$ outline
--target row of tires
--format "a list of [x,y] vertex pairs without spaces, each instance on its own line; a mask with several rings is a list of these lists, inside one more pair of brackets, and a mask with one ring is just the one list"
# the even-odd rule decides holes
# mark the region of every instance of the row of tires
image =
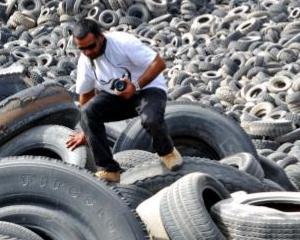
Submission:
[[[239,152],[249,152],[256,157],[256,151],[251,141],[242,129],[236,124],[228,118],[218,113],[207,108],[204,108],[197,104],[185,103],[169,103],[167,107],[165,116],[167,124],[175,144],[184,155],[209,157],[207,158],[218,159]],[[0,109],[1,113],[0,120],[0,145],[9,142],[7,141],[15,142],[20,140],[18,134],[29,129],[33,126],[45,124],[55,124],[65,126],[74,129],[80,115],[79,110],[73,101],[70,95],[59,83],[47,82],[32,87],[26,88],[4,99],[0,103]],[[118,139],[114,145],[114,153],[130,149],[138,149],[152,151],[151,146],[151,139],[141,126],[139,118],[135,118],[130,123],[122,125],[127,129],[109,127],[113,125],[107,124],[108,134],[112,141]],[[38,138],[44,130],[38,130],[33,134],[29,133],[28,139]],[[1,152],[10,151],[13,147],[5,146]],[[62,141],[67,137],[58,136]],[[62,135],[66,134],[66,130],[62,130]],[[50,132],[47,138],[51,139]],[[24,136],[26,143],[26,136]]]
[[[282,190],[282,188],[268,185],[261,183],[254,177],[241,172],[236,169],[211,160],[185,157],[183,169],[177,172],[169,172],[159,163],[157,158],[147,159],[161,172],[165,171],[165,175],[161,174],[155,178],[143,175],[146,170],[140,173],[140,179],[127,186],[130,180],[129,176],[142,169],[139,164],[122,174],[122,181],[120,185],[110,186],[96,179],[89,172],[44,157],[32,156],[8,157],[1,160],[0,178],[5,185],[0,195],[2,205],[0,211],[0,220],[9,221],[29,228],[39,233],[40,236],[47,236],[51,239],[58,239],[62,236],[66,239],[100,239],[98,238],[81,238],[85,228],[97,223],[101,215],[103,223],[108,224],[105,219],[111,219],[115,224],[114,212],[121,210],[119,206],[115,205],[110,201],[116,201],[124,207],[122,214],[127,209],[132,215],[133,208],[142,209],[139,214],[149,229],[150,225],[144,217],[142,208],[154,193],[163,189],[160,212],[165,227],[171,239],[222,239],[216,235],[219,224],[225,224],[220,220],[211,220],[207,209],[203,214],[203,208],[208,209],[221,200],[229,197],[229,192],[234,192],[238,190],[245,190],[249,192]],[[129,217],[120,220],[119,225],[120,230],[109,230],[116,234],[126,236],[137,235],[136,231],[144,231],[134,214]],[[287,206],[293,209],[290,205],[291,197],[297,198],[297,194],[289,195],[285,192],[276,195],[268,194],[260,200],[260,205],[275,208],[282,208],[283,201],[287,201]],[[266,233],[259,232],[256,234],[264,234],[261,239],[279,239],[277,231],[269,233],[269,224],[274,217],[266,216],[269,210],[264,210],[261,219],[268,218],[272,219],[264,223]],[[232,231],[226,232],[230,227],[230,221],[223,229],[219,230],[220,234],[232,237],[227,239],[236,239]],[[205,227],[211,228],[212,233],[203,238],[198,238],[194,231],[204,236],[202,231],[206,232]],[[228,209],[227,214],[237,216],[241,211],[231,213],[234,208],[221,207],[220,213]],[[209,225],[198,225],[195,229],[191,228],[199,221],[210,219]],[[137,224],[134,229],[125,227],[128,221],[133,221]],[[94,218],[90,211],[96,210],[98,203],[101,207]],[[290,214],[283,214],[282,220],[291,219]],[[159,229],[155,224],[155,229],[149,230],[152,235]],[[272,207],[274,199],[279,202],[278,206]],[[77,224],[85,219],[86,227]],[[180,221],[185,221],[186,228],[184,230]],[[237,222],[237,228],[247,223]],[[250,236],[248,232],[243,230],[244,237]],[[57,220],[68,222],[62,226]],[[148,171],[153,172],[153,167],[147,166]],[[251,208],[247,213],[256,214]],[[257,200],[252,202],[255,206],[259,205]],[[294,225],[288,223],[292,232]],[[187,221],[192,221],[192,225],[186,225]],[[244,220],[250,219],[246,216],[242,215]],[[132,239],[145,239],[140,236]],[[202,213],[201,219],[196,213]],[[266,204],[266,196],[269,196],[268,201]],[[248,203],[245,199],[241,204]],[[50,222],[44,217],[51,218]],[[200,209],[198,203],[203,204]],[[188,175],[188,172],[197,172]],[[207,174],[198,174],[203,171]],[[154,209],[147,207],[148,211]],[[110,211],[112,206],[115,211]],[[218,223],[216,228],[214,221]],[[266,238],[272,233],[272,237]],[[297,239],[288,237],[285,239]],[[137,150],[136,156],[140,155]],[[245,206],[240,207],[245,210]],[[116,212],[116,216],[121,217]],[[256,231],[250,227],[251,231]],[[192,211],[193,206],[196,210]],[[194,202],[198,204],[194,206]]]
[[[32,126],[50,124],[62,125],[73,129],[75,126],[79,117],[79,110],[73,102],[70,96],[64,88],[56,83],[44,83],[33,87],[25,89],[5,99],[0,102],[1,120],[0,142],[2,146],[0,153],[2,157],[11,155],[32,154],[41,154],[41,149],[47,146],[47,150],[43,154],[49,157],[57,158],[82,167],[89,163],[87,160],[89,152],[85,147],[79,148],[73,153],[64,147],[67,136],[71,134],[72,130],[66,128],[54,126],[50,127],[40,127],[31,129]],[[255,148],[249,138],[239,126],[228,118],[218,113],[207,108],[204,108],[197,104],[185,103],[169,103],[166,110],[166,121],[169,129],[176,146],[183,155],[190,156],[204,157],[214,159],[220,159],[239,152],[247,152],[258,158]],[[116,128],[114,124],[106,124],[107,131],[111,141],[114,154],[124,150],[137,149],[151,151],[151,139],[140,125],[140,119],[136,118],[127,123],[123,123],[122,127]],[[274,167],[274,163],[268,163],[273,170],[264,171],[268,178],[277,181],[277,177],[271,176],[275,170],[279,172],[279,166]]]
[[[263,183],[254,177],[221,163],[206,159],[184,157],[184,164],[180,172],[169,172],[154,156],[151,164],[166,174],[154,177],[146,176],[141,177],[146,171],[140,173],[139,180],[129,184],[130,178],[135,171],[142,169],[139,164],[123,173],[121,184],[111,185],[97,179],[91,174],[85,170],[56,160],[37,156],[20,156],[1,159],[0,178],[3,185],[0,191],[0,220],[18,224],[33,231],[43,238],[54,240],[65,239],[109,239],[113,236],[118,236],[122,239],[145,239],[147,234],[154,235],[161,230],[156,219],[146,215],[155,214],[155,207],[149,208],[149,203],[155,198],[155,204],[159,203],[159,216],[169,239],[240,239],[252,236],[255,239],[279,239],[283,236],[287,239],[297,239],[297,234],[293,234],[298,228],[297,221],[294,214],[286,213],[296,211],[299,197],[299,193],[285,193],[282,188]],[[257,228],[256,220],[250,225],[251,219],[247,214],[257,217],[257,212],[260,208],[264,228]],[[242,189],[247,192],[278,191],[282,192],[257,195],[250,195],[251,202],[245,193],[234,193]],[[225,202],[221,200],[230,198],[230,193],[240,198]],[[255,205],[248,209],[242,204]],[[274,220],[274,216],[279,217],[282,221]],[[153,173],[153,167],[149,166],[148,170]],[[277,223],[275,230],[269,228]],[[136,208],[140,218],[134,213]],[[158,192],[159,197],[152,195]],[[144,224],[148,227],[147,233]],[[281,232],[278,228],[286,230]]]
[[[105,239],[110,239],[112,233],[127,236],[126,239],[142,239],[147,234],[143,229],[143,225],[132,212],[141,202],[175,181],[190,172],[201,171],[212,175],[222,182],[230,192],[241,190],[249,192],[255,192],[276,190],[281,191],[288,188],[288,181],[284,182],[279,178],[277,172],[273,178],[279,184],[266,182],[263,169],[256,161],[256,151],[246,134],[234,122],[218,113],[201,107],[195,104],[170,104],[167,109],[166,118],[173,139],[180,139],[175,142],[178,147],[182,144],[180,150],[188,152],[194,148],[193,154],[199,153],[206,148],[207,156],[220,160],[224,157],[243,151],[255,156],[250,160],[245,158],[245,154],[238,158],[242,161],[227,160],[229,164],[240,165],[240,170],[244,168],[243,172],[222,163],[196,157],[185,157],[183,166],[178,172],[171,172],[163,168],[156,155],[151,152],[147,152],[150,140],[145,141],[147,136],[136,119],[132,121],[119,137],[119,146],[115,144],[115,157],[126,170],[122,175],[121,184],[116,186],[100,185],[107,190],[98,190],[99,198],[107,203],[100,203],[105,209],[95,210],[103,218],[102,222],[88,213],[84,216],[78,216],[78,211],[87,211],[72,203],[76,200],[80,204],[85,204],[91,208],[96,204],[94,195],[90,192],[86,193],[82,190],[85,184],[75,182],[68,188],[73,176],[80,176],[85,173],[91,184],[95,184],[95,180],[88,172],[55,162],[43,159],[40,155],[55,158],[74,165],[89,168],[89,150],[84,146],[79,148],[72,152],[65,147],[66,138],[74,131],[66,126],[74,127],[75,120],[59,110],[61,105],[68,103],[72,108],[73,117],[78,115],[78,109],[73,104],[64,88],[56,84],[46,83],[23,90],[3,100],[2,108],[7,114],[1,114],[3,121],[3,136],[0,151],[1,157],[19,155],[38,155],[34,157],[12,157],[2,161],[4,165],[6,161],[20,171],[24,171],[19,176],[19,187],[11,186],[17,193],[3,194],[4,198],[8,198],[6,205],[15,217],[0,219],[27,227],[37,232],[40,236],[52,239],[61,239],[57,236],[64,236],[64,239],[85,239],[80,236],[85,235],[86,239],[97,239],[100,235],[95,229],[101,229],[97,224],[107,227],[108,234],[102,233]],[[129,211],[119,223],[114,220],[114,212],[106,213],[110,210],[105,205],[117,199],[121,200],[111,207],[123,212]],[[66,231],[59,228],[59,224],[45,224],[45,215],[55,219],[63,218],[68,224]],[[69,170],[59,170],[65,177],[65,171],[70,171],[71,176],[67,180],[58,176],[54,171],[62,167]],[[18,197],[18,202],[9,199],[16,194],[24,195],[24,201]],[[103,200],[102,194],[108,194],[104,191],[109,191],[112,199]],[[133,144],[139,144],[139,148],[147,151],[128,150],[138,148]],[[3,183],[17,181],[6,177]],[[188,145],[188,141],[183,141],[194,138],[193,145]],[[84,229],[94,229],[89,235],[85,233]],[[23,213],[25,217],[25,222],[18,222]],[[40,172],[35,166],[47,166]],[[54,125],[46,125],[46,123],[64,124],[68,126]],[[64,198],[65,202],[61,204],[58,195]],[[123,211],[116,206],[122,202]],[[119,233],[114,226],[122,226]],[[211,150],[216,155],[207,155]],[[63,190],[71,199],[67,200]],[[19,165],[19,161],[29,166]],[[70,205],[78,210],[69,209]],[[133,137],[137,141],[128,141]],[[82,221],[86,226],[78,225]],[[229,138],[224,138],[224,132]],[[127,225],[134,224],[134,228]],[[55,103],[50,101],[55,98]],[[72,121],[66,121],[66,117]]]
[[[26,238],[26,235],[6,239],[15,239],[32,240],[36,239],[67,240],[88,240],[111,239],[134,239],[138,240],[145,239],[147,234],[142,223],[136,216],[134,212],[127,204],[124,200],[124,196],[120,194],[123,186],[110,186],[106,183],[96,178],[90,173],[83,169],[52,159],[36,156],[21,156],[17,157],[2,158],[0,163],[1,167],[0,174],[1,183],[0,198],[0,220],[20,225],[31,230],[37,234],[41,238]],[[5,234],[0,232],[0,236]]]
[[137,208],[137,212],[141,218],[146,224],[149,232],[155,239],[174,240],[188,240],[205,239],[209,240],[236,239],[298,239],[299,235],[298,231],[299,227],[299,193],[287,192],[254,193],[248,194],[242,191],[230,194],[221,182],[210,175],[198,172],[186,175],[148,199],[142,202]]

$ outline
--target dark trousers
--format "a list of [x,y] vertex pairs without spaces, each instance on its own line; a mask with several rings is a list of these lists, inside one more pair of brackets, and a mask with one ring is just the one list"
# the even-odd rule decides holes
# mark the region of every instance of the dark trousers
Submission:
[[148,88],[138,92],[131,98],[127,100],[116,95],[110,94],[102,91],[83,106],[81,113],[81,126],[85,134],[88,144],[92,151],[96,164],[105,170],[110,171],[117,171],[121,169],[118,163],[113,158],[113,156],[109,147],[104,124],[105,122],[118,121],[138,116],[140,116],[142,125],[153,138],[153,149],[161,156],[165,155],[171,152],[173,148],[173,143],[168,133],[167,127],[164,119],[164,115],[167,98],[166,94],[163,90],[156,88]]

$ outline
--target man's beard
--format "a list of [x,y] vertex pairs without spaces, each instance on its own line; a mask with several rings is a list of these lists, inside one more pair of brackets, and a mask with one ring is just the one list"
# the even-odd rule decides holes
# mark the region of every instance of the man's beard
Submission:
[[93,60],[99,57],[105,53],[106,45],[107,40],[105,39],[107,38],[103,37],[103,41],[101,47],[98,52],[95,56],[90,57],[91,60]]

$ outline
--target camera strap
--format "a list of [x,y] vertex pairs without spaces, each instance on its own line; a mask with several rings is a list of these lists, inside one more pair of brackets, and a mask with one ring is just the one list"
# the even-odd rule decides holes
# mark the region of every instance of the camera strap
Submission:
[[95,80],[101,83],[98,79],[97,76],[96,71],[96,67],[94,61],[90,58],[89,58],[92,68],[94,74]]
[[127,78],[131,81],[131,73],[126,67],[120,66],[116,66],[116,65],[111,62],[113,61],[110,61],[108,57],[107,57],[105,53],[104,52],[104,56],[111,65],[116,68],[120,68],[124,70],[125,70],[126,74],[127,74]]
[[[126,77],[131,81],[131,73],[127,68],[122,66],[118,66],[112,63],[106,55],[105,52],[103,55],[110,64],[115,68],[119,68],[123,69],[126,73]],[[95,60],[93,60],[90,58],[89,57],[90,63],[91,64],[95,79],[99,82],[103,84],[101,80],[100,82],[97,77],[96,70]],[[110,81],[105,84],[109,84],[111,81],[110,79]],[[121,77],[125,77],[124,75]]]

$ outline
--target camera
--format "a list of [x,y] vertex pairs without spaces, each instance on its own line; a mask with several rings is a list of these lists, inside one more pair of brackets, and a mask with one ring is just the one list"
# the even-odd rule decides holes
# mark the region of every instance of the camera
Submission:
[[125,90],[127,86],[127,82],[119,78],[115,79],[114,79],[112,83],[111,88],[113,90],[115,89],[120,92]]

